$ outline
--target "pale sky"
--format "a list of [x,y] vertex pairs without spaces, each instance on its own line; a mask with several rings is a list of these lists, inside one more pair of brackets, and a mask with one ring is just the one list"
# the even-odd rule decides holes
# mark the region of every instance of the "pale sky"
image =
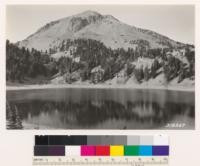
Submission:
[[98,12],[101,14],[108,14],[113,16],[119,20],[127,24],[146,29],[152,30],[161,34],[169,37],[174,40],[186,43],[194,44],[195,28],[195,7],[191,5],[131,5],[9,5],[6,9],[6,37],[12,42],[20,41],[24,39],[35,32],[40,28],[46,24],[52,21],[65,17],[80,13],[87,10],[90,10]]

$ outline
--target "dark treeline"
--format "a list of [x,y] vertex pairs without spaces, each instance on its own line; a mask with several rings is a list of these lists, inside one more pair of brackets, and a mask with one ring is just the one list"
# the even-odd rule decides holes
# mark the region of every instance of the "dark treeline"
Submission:
[[49,55],[45,53],[41,53],[41,52],[34,49],[30,50],[29,50],[25,48],[24,47],[20,48],[15,45],[11,43],[7,40],[6,43],[6,79],[13,82],[16,81],[23,83],[26,79],[27,78],[35,78],[39,76],[49,77],[57,72],[56,67],[57,66],[54,67],[50,67],[50,66],[51,62],[52,64],[51,66],[53,66],[53,64]]
[[[104,44],[98,41],[89,39],[77,39],[75,40],[63,40],[59,46],[50,49],[44,53],[34,49],[30,50],[24,48],[20,48],[8,41],[6,43],[6,60],[7,68],[6,72],[7,80],[23,82],[27,78],[35,78],[39,76],[43,76],[50,79],[56,74],[63,76],[67,74],[66,82],[70,83],[78,79],[85,80],[91,80],[96,77],[92,77],[92,70],[96,67],[100,65],[102,73],[97,81],[102,82],[113,78],[123,69],[125,73],[123,76],[127,78],[131,77],[134,74],[136,78],[140,83],[143,80],[147,81],[151,78],[155,78],[159,74],[159,69],[162,68],[164,74],[167,82],[171,81],[173,78],[178,77],[179,82],[186,78],[194,79],[194,74],[195,70],[194,68],[195,60],[194,51],[192,51],[191,46],[186,46],[183,48],[150,49],[147,42],[144,46],[136,47],[135,51],[132,47],[127,50],[122,48],[116,49],[107,48]],[[153,60],[152,68],[143,67],[137,68],[132,63],[139,58],[148,58]],[[188,59],[189,65],[185,63],[178,58],[172,55],[172,51],[182,49],[186,50],[184,56]],[[69,51],[71,57],[67,56],[57,59],[51,58],[51,54],[58,52],[65,52]],[[80,77],[74,77],[74,73],[78,73]],[[75,58],[80,58],[80,61],[75,61]]]
[[[75,125],[81,125],[81,127],[94,126],[109,120],[120,120],[133,121],[139,123],[149,123],[149,125],[161,125],[161,126],[176,116],[187,114],[187,117],[194,118],[194,107],[190,105],[184,104],[186,103],[178,105],[172,102],[165,102],[163,109],[157,102],[141,101],[137,101],[135,102],[127,101],[125,105],[120,102],[110,100],[106,100],[98,103],[97,106],[95,102],[89,101],[85,105],[85,101],[75,102],[62,102],[47,100],[48,101],[33,100],[27,103],[9,102],[5,105],[7,109],[6,116],[8,122],[7,125],[8,128],[22,128],[22,121],[27,119],[40,117],[42,113],[49,116],[48,117],[54,116],[58,116],[60,121],[64,125],[69,126],[65,123],[69,122]],[[152,114],[142,109],[152,109]],[[142,113],[136,111],[140,107]],[[57,114],[55,115],[55,110],[57,110]]]

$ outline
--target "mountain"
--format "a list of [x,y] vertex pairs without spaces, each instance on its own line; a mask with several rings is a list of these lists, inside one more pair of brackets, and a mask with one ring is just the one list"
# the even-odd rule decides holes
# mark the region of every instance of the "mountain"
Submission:
[[120,21],[114,17],[110,15],[102,15],[96,12],[92,11],[86,11],[76,15],[71,16],[51,22],[42,27],[37,31],[22,41],[17,43],[19,47],[34,48],[38,50],[47,51],[51,48],[58,47],[63,40],[71,39],[72,40],[80,38],[85,39],[91,39],[103,42],[106,46],[113,49],[120,48],[128,49],[129,48],[135,48],[141,44],[146,47],[151,48],[159,48],[174,47],[172,48],[184,46],[184,44],[173,40],[167,37],[152,31],[143,29],[128,25]]
[[110,15],[102,15],[96,12],[91,11],[87,11],[82,13],[51,22],[44,26],[24,40],[14,44],[6,41],[6,78],[8,82],[12,84],[16,82],[28,84],[80,84],[78,85],[87,84],[124,85],[132,87],[165,87],[178,87],[181,89],[190,88],[194,89],[195,81],[195,47],[191,45],[180,43],[166,37],[155,32],[131,26],[121,22],[117,19]]

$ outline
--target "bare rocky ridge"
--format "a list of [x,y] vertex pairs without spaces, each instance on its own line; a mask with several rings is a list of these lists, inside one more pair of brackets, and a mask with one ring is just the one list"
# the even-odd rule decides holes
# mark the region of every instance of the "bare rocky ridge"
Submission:
[[[122,22],[110,15],[102,15],[93,11],[85,11],[85,12],[75,15],[50,22],[28,37],[24,40],[17,43],[17,47],[11,43],[7,42],[7,64],[12,64],[13,61],[18,62],[16,66],[12,65],[8,65],[7,76],[10,80],[19,80],[24,83],[25,77],[33,79],[39,76],[48,77],[48,83],[55,84],[80,84],[78,85],[89,84],[122,85],[133,87],[139,86],[144,88],[161,87],[194,88],[195,80],[195,49],[193,45],[186,44],[175,41],[167,37],[152,31],[128,25]],[[19,78],[16,78],[16,70],[19,71]],[[45,81],[41,77],[41,83]],[[16,56],[15,52],[20,52]]]
[[120,21],[114,17],[110,15],[102,15],[96,12],[92,11],[85,11],[85,12],[75,15],[51,22],[40,28],[39,30],[22,41],[18,42],[18,47],[25,47],[30,49],[33,48],[44,51],[49,50],[49,48],[60,45],[63,40],[80,38],[97,40],[103,42],[107,47],[111,47],[112,49],[121,48],[127,49],[130,48],[135,48],[142,41],[146,43],[148,47],[153,48],[177,47],[185,45],[182,43],[180,43],[168,38],[168,37],[164,36],[152,31],[143,29],[128,25]]

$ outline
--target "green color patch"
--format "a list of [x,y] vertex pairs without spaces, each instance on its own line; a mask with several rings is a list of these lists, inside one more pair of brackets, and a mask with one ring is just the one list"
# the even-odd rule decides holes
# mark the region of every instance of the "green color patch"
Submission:
[[124,155],[127,156],[138,156],[139,154],[139,146],[124,146]]

